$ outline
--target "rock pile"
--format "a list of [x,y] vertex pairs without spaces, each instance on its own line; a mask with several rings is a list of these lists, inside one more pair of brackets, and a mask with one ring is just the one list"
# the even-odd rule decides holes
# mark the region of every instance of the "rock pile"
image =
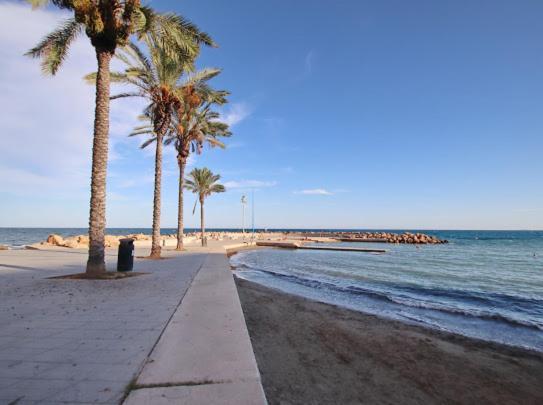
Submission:
[[414,233],[406,232],[401,234],[386,232],[366,232],[362,233],[350,233],[341,235],[342,238],[357,239],[382,239],[389,243],[419,244],[442,244],[449,242],[446,240],[442,240],[434,236],[421,233]]
[[[62,236],[56,234],[52,234],[48,236],[46,241],[41,243],[44,244],[61,247],[76,248],[88,248],[89,241],[89,237],[86,235],[81,235],[68,237],[64,239]],[[105,247],[117,247],[119,244],[119,240],[125,237],[121,236],[105,235]]]

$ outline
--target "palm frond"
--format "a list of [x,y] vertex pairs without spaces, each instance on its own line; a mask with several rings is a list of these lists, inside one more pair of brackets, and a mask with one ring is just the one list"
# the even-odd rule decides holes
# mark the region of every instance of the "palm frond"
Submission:
[[156,13],[150,7],[146,6],[141,6],[134,11],[134,27],[137,34],[139,38],[146,32],[150,30],[154,22],[154,17],[155,19]]
[[143,66],[147,71],[153,71],[153,67],[150,61],[144,53],[135,43],[131,42],[128,46],[128,47],[133,53],[137,58],[137,59]]
[[214,193],[220,193],[226,191],[224,185],[217,183],[220,179],[220,175],[212,173],[209,169],[204,167],[205,168],[194,168],[189,174],[185,181],[185,188],[200,196],[200,198],[204,198]]
[[50,3],[62,9],[73,9],[73,5],[72,1],[68,0],[27,0],[27,2],[31,4],[32,8],[34,9],[47,6]]
[[208,139],[207,138],[207,142],[213,147],[218,147],[222,149],[225,149],[226,147],[226,145],[222,142],[212,138]]
[[205,68],[196,72],[188,74],[185,76],[180,84],[180,86],[184,87],[189,86],[194,86],[200,83],[204,83],[210,80],[220,74],[221,69],[217,68]]
[[144,149],[145,148],[151,144],[155,142],[156,142],[157,138],[155,135],[144,142],[140,147],[140,149]]
[[82,31],[82,25],[72,18],[66,20],[55,30],[49,34],[36,46],[27,52],[25,55],[41,59],[41,66],[44,74],[55,75],[66,57],[71,44]]
[[198,199],[196,199],[195,202],[192,212],[193,216],[195,214],[196,206],[197,208]]
[[154,132],[152,128],[148,128],[146,129],[134,130],[128,135],[129,137],[141,135],[153,135],[154,137]]
[[110,100],[114,100],[120,98],[137,97],[141,97],[141,95],[140,93],[132,92],[124,92],[126,93],[121,93],[110,97]]

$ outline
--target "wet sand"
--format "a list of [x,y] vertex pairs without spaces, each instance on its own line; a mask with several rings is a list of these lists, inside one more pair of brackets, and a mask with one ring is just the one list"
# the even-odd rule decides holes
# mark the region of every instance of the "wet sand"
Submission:
[[543,404],[543,354],[509,347],[432,330],[316,302],[268,288],[243,280],[237,279],[238,290],[266,394],[270,404],[537,404]]

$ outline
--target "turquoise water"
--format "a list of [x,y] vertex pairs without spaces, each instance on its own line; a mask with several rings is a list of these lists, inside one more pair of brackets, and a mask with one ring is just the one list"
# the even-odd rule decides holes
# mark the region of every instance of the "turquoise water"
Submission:
[[[271,249],[244,252],[232,257],[231,261],[240,277],[296,294],[366,312],[478,338],[543,351],[543,232],[467,231],[436,231],[431,233],[451,242],[445,245],[422,245],[418,247],[411,245],[371,244],[372,247],[383,247],[389,251],[383,254],[302,250],[298,251]],[[343,243],[339,246],[353,245],[361,247],[360,243]]]

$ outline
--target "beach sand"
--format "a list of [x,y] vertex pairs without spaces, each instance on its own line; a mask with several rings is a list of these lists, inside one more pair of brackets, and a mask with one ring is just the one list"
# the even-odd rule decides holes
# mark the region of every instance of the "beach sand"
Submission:
[[269,404],[472,404],[543,404],[543,354],[508,347],[432,330],[312,301],[238,279],[237,283],[239,294]]

